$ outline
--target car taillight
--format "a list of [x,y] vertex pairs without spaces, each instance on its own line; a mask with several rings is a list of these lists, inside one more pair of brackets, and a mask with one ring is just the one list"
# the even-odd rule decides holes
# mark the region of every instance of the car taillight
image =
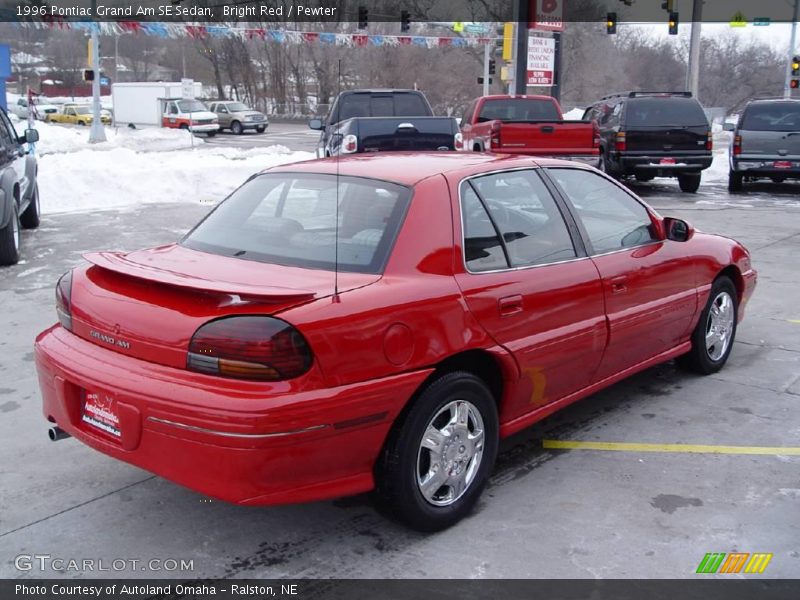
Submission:
[[734,137],[733,146],[733,154],[736,155],[740,155],[742,152],[742,138],[739,134]]
[[357,148],[357,139],[355,135],[349,134],[344,137],[342,144],[342,153],[352,153],[356,152]]
[[712,131],[708,131],[707,133],[706,146],[706,150],[711,151],[713,150],[713,136]]
[[626,132],[617,132],[615,138],[615,151],[626,151],[627,147],[626,138]]
[[491,135],[490,139],[491,147],[501,147],[501,121],[493,121],[491,129]]
[[463,148],[463,137],[461,133],[459,132],[454,135],[454,149],[457,150],[462,150]]
[[57,282],[55,293],[56,297],[56,306],[58,318],[61,325],[66,329],[72,331],[71,298],[72,272],[71,270],[62,275]]
[[199,328],[192,337],[187,358],[187,369],[213,375],[243,379],[275,381],[295,378],[308,371],[312,363],[312,353],[301,333],[284,321],[268,316],[230,316],[209,322]]

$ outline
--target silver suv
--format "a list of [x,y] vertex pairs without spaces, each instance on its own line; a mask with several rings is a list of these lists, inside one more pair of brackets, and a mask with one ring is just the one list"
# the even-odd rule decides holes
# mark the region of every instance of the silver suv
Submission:
[[253,129],[259,133],[263,133],[266,129],[269,123],[266,115],[260,112],[252,110],[243,103],[238,101],[220,101],[216,102],[212,102],[209,107],[210,111],[216,113],[218,117],[220,129],[230,129],[231,132],[238,135],[243,133],[246,129]]
[[741,191],[745,180],[754,181],[760,178],[769,178],[778,184],[786,179],[800,179],[800,101],[788,99],[754,100],[747,104],[737,124],[726,123],[724,129],[733,132],[730,155],[729,191]]

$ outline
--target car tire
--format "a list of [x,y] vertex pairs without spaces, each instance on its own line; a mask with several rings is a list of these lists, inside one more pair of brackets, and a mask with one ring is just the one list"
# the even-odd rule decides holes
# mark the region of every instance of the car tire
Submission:
[[458,371],[443,375],[430,383],[415,400],[408,411],[393,427],[376,470],[377,495],[381,505],[412,528],[427,532],[445,529],[465,517],[473,508],[488,480],[497,454],[499,425],[495,400],[484,382],[471,373]]
[[34,183],[34,187],[32,192],[32,196],[28,206],[25,211],[21,214],[20,219],[21,226],[26,229],[34,229],[38,227],[40,223],[40,207],[39,198],[38,183]]
[[239,121],[233,121],[231,122],[230,129],[233,134],[238,135],[242,135],[244,131],[244,129],[242,125]]
[[607,156],[605,152],[601,150],[598,169],[610,177],[617,179],[620,175],[609,166],[609,165]]
[[785,182],[786,178],[784,177],[778,176],[774,176],[776,177],[771,177],[771,181],[774,183],[779,184]]
[[678,363],[683,367],[699,374],[711,374],[720,370],[725,364],[730,354],[735,339],[738,317],[738,295],[732,280],[726,276],[720,276],[713,282],[707,303],[691,336],[692,350],[678,358]]
[[742,191],[744,187],[743,182],[743,174],[730,170],[729,173],[728,188],[729,192],[738,192]]
[[18,209],[16,202],[12,200],[11,204],[13,211],[8,223],[0,231],[0,265],[12,265],[17,263],[20,256],[21,236]]
[[78,120],[77,125],[81,126],[85,126],[85,122],[83,121],[79,121]]
[[262,126],[256,126],[256,128],[255,129],[257,133],[264,133],[266,130],[266,126],[260,125]]
[[651,181],[656,177],[653,175],[649,174],[635,173],[635,178],[637,182],[647,182]]
[[213,137],[217,134],[217,131],[210,131],[206,134],[208,138]]
[[185,124],[180,124],[179,127],[180,130],[187,130],[189,129],[188,125],[184,123]]
[[699,188],[701,181],[701,173],[684,173],[678,175],[678,181],[681,191],[687,193],[696,193]]

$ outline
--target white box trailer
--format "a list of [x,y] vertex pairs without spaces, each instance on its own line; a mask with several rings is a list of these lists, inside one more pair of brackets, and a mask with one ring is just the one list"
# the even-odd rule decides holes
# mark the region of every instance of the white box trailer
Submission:
[[[180,82],[133,82],[129,83],[113,83],[112,88],[114,122],[115,126],[152,126],[189,129],[195,132],[203,132],[212,135],[219,129],[217,116],[209,112],[195,100],[186,100],[184,92],[184,85]],[[192,82],[193,94],[195,98],[202,94],[202,83]]]

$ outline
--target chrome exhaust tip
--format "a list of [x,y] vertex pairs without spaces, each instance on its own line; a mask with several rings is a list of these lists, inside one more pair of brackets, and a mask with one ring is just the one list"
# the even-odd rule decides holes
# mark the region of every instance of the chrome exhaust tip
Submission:
[[48,433],[49,439],[54,442],[71,437],[70,434],[63,430],[57,426],[49,428]]

